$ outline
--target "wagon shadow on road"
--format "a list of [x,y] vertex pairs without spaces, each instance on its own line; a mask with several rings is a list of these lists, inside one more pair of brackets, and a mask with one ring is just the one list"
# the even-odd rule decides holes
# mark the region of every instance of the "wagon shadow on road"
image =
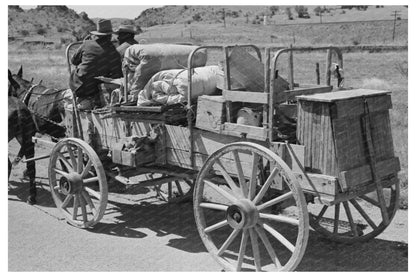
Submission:
[[[92,228],[85,231],[116,236],[141,239],[147,237],[150,231],[161,237],[174,235],[175,237],[168,240],[166,245],[184,251],[192,253],[207,252],[198,234],[194,219],[192,203],[170,204],[159,201],[155,196],[148,193],[138,199],[130,200],[120,197],[116,200],[110,196],[109,205],[103,220]],[[349,245],[335,243],[323,238],[312,230],[309,236],[308,245],[304,256],[296,271],[408,271],[408,251],[407,244],[379,239],[373,239],[368,242]],[[12,188],[9,192],[9,201],[25,201],[28,193],[28,184],[24,182],[9,181]],[[42,183],[38,188],[38,208],[54,208],[55,206],[46,185]]]
[[193,208],[191,203],[174,204],[160,203],[160,201],[155,201],[150,197],[148,201],[142,201],[131,204],[121,203],[113,201],[109,201],[110,207],[110,213],[104,216],[111,216],[111,213],[116,214],[110,222],[99,222],[93,229],[89,229],[90,232],[102,233],[112,235],[124,237],[130,237],[143,238],[147,236],[145,233],[137,230],[138,229],[146,231],[149,230],[155,233],[159,237],[163,237],[169,235],[174,235],[180,237],[170,239],[167,245],[185,251],[195,253],[202,252],[206,252],[198,233],[195,223],[193,213]]

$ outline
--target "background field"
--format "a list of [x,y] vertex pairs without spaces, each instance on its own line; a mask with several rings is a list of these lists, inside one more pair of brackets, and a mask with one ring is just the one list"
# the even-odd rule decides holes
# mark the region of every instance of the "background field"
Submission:
[[[364,52],[344,54],[345,86],[357,88],[360,87],[364,88],[385,89],[392,92],[393,109],[390,111],[395,151],[400,160],[402,169],[400,175],[401,186],[403,190],[402,197],[402,207],[407,207],[408,161],[408,86],[407,71],[408,51],[396,51],[394,52],[372,53]],[[35,82],[42,80],[48,87],[59,88],[68,88],[68,75],[66,63],[63,50],[32,49],[20,48],[12,46],[9,49],[8,65],[12,72],[17,72],[18,68],[23,64],[24,72],[24,76],[28,79],[34,78]],[[316,79],[315,72],[315,63],[320,61],[322,69],[324,65],[325,54],[316,54],[304,53],[299,55],[295,55],[295,82],[308,83],[314,83]],[[321,80],[325,77],[322,75]]]

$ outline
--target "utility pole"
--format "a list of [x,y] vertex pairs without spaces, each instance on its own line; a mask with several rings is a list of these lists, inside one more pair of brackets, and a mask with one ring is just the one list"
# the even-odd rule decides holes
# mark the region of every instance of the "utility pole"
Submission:
[[322,10],[319,11],[320,20],[320,24],[322,24]]
[[401,15],[400,14],[400,11],[395,10],[391,15],[392,16],[394,16],[394,21],[393,32],[392,39],[394,42],[395,36],[395,28],[397,16]]

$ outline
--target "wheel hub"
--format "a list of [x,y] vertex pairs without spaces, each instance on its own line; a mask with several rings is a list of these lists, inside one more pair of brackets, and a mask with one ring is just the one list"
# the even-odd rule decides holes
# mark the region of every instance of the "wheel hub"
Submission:
[[235,229],[240,229],[244,228],[253,227],[257,223],[258,217],[258,211],[255,205],[250,201],[246,199],[242,199],[237,203],[228,207],[227,212],[227,221],[229,225]]
[[82,187],[83,183],[81,175],[77,173],[73,172],[68,174],[68,178],[62,177],[59,181],[60,190],[64,195],[73,194],[80,191]]

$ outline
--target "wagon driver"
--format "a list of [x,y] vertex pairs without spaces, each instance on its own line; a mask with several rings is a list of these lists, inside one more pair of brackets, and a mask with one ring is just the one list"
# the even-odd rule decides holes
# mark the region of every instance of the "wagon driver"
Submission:
[[120,55],[111,41],[113,32],[112,25],[110,20],[100,19],[97,23],[97,30],[90,32],[92,36],[92,40],[85,40],[71,58],[71,63],[77,67],[71,74],[69,84],[70,88],[75,94],[79,109],[89,110],[101,105],[100,101],[99,88],[100,81],[94,78],[100,76],[116,79],[122,77],[121,60]]
[[134,26],[132,25],[120,25],[118,29],[116,30],[115,34],[117,34],[117,39],[119,43],[119,45],[117,49],[122,59],[124,56],[124,54],[127,48],[131,46],[131,45],[138,44],[138,43],[134,38],[134,37],[137,33]]

